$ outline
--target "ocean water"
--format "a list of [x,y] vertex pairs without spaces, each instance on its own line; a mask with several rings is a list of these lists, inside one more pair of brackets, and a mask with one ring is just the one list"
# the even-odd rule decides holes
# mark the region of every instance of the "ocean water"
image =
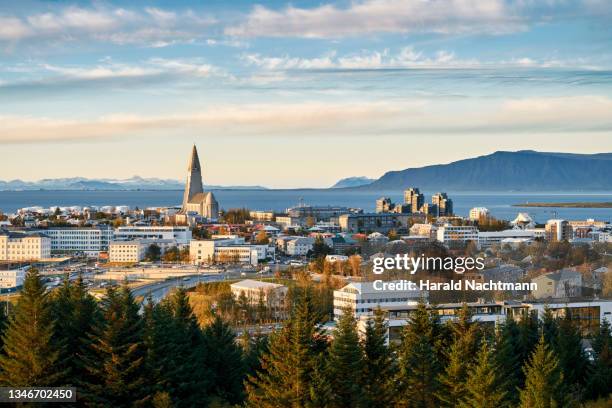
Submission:
[[[612,202],[612,193],[510,193],[488,192],[448,192],[449,197],[453,199],[455,213],[462,216],[467,216],[471,208],[479,206],[488,208],[495,217],[512,220],[519,212],[527,212],[539,223],[551,218],[579,219],[592,218],[612,222],[612,208],[529,208],[513,207],[512,204],[531,202],[574,202],[578,201],[597,202]],[[382,196],[388,196],[396,203],[402,202],[404,194],[400,191],[377,192],[373,191],[321,190],[313,189],[296,189],[294,190],[218,190],[213,191],[222,209],[245,207],[252,209],[281,211],[302,202],[308,205],[335,205],[362,208],[366,211],[373,211],[375,207],[375,200]],[[182,191],[175,190],[169,191],[37,191],[0,191],[0,210],[9,214],[20,208],[31,206],[52,207],[50,206],[127,205],[133,207],[167,206],[180,205],[182,198]],[[432,192],[424,191],[426,201],[430,201]]]

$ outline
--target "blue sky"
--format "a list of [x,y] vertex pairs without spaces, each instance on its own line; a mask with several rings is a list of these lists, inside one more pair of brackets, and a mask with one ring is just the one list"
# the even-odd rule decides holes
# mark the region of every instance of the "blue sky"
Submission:
[[441,163],[502,150],[528,149],[590,153],[612,151],[612,5],[606,0],[366,0],[330,2],[165,1],[149,2],[26,2],[0,2],[0,179],[32,179],[79,176],[125,178],[136,174],[147,177],[182,178],[191,143],[198,144],[208,184],[325,187],[342,177],[361,175],[378,178],[384,171]]

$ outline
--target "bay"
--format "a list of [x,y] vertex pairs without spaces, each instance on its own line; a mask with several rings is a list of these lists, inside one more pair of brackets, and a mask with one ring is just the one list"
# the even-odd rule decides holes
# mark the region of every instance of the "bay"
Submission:
[[[503,193],[497,192],[446,192],[453,199],[455,214],[466,217],[472,207],[487,207],[495,217],[511,220],[520,212],[527,212],[539,223],[551,218],[578,219],[592,218],[603,221],[612,222],[612,208],[529,208],[513,207],[512,204],[531,202],[599,202],[612,201],[612,192],[586,193],[536,193],[514,192]],[[389,197],[396,203],[402,202],[404,194],[400,191],[366,191],[335,189],[276,189],[272,190],[213,190],[222,209],[244,207],[256,210],[283,211],[288,208],[303,203],[307,205],[333,205],[362,208],[366,211],[373,211],[375,207],[375,200],[383,195]],[[20,208],[32,206],[39,206],[47,208],[52,206],[127,205],[131,207],[178,206],[182,199],[182,191],[176,190],[154,191],[65,191],[38,190],[34,191],[0,191],[0,210],[9,214]],[[432,191],[422,191],[426,196],[426,202],[430,202]]]

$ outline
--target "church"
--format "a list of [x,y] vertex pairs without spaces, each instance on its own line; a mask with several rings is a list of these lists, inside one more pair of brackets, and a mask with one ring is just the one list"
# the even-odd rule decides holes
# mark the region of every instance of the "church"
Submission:
[[204,218],[211,219],[217,219],[219,212],[219,206],[212,192],[205,192],[203,188],[201,167],[196,146],[194,144],[187,169],[188,171],[182,206],[180,213],[186,215],[198,215]]

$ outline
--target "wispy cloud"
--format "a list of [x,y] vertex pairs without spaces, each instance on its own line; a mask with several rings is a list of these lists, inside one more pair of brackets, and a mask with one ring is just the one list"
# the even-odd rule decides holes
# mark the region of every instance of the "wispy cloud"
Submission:
[[554,21],[562,19],[588,17],[608,24],[612,11],[608,0],[401,0],[357,0],[349,2],[346,7],[330,3],[311,8],[288,6],[282,10],[260,5],[255,6],[242,22],[226,27],[225,33],[232,36],[243,37],[289,37],[312,38],[337,38],[379,34],[437,33],[442,34],[504,34],[525,30],[533,23]]
[[211,16],[199,15],[190,10],[180,11],[172,11],[155,8],[136,9],[114,8],[101,6],[90,8],[71,6],[52,12],[39,13],[22,16],[0,16],[0,41],[7,43],[14,43],[27,40],[73,42],[86,39],[121,44],[133,44],[149,46],[162,46],[178,42],[188,42],[204,36],[203,29],[217,22]]
[[305,137],[312,135],[332,134],[336,136],[372,136],[390,134],[400,135],[440,133],[449,134],[466,134],[481,133],[492,134],[554,132],[567,133],[612,132],[612,98],[586,95],[572,97],[526,98],[502,100],[496,103],[489,102],[478,109],[469,109],[465,106],[452,105],[443,111],[428,101],[420,99],[389,102],[335,103],[310,102],[289,104],[228,105],[197,112],[151,116],[121,114],[109,115],[89,120],[74,120],[39,117],[9,116],[0,117],[0,143],[36,143],[63,140],[84,140],[119,137],[142,137],[153,134],[189,131],[196,131],[203,136],[217,137],[221,133],[224,137],[247,136]]
[[407,46],[394,53],[388,49],[367,51],[363,50],[358,53],[352,53],[340,56],[335,52],[330,52],[315,58],[296,57],[287,55],[279,56],[267,56],[257,53],[246,53],[241,56],[242,61],[248,65],[271,71],[324,69],[353,69],[357,70],[370,69],[403,68],[456,68],[460,69],[473,68],[569,68],[592,69],[598,69],[599,67],[583,59],[566,60],[552,59],[538,59],[526,57],[520,57],[508,60],[494,61],[485,61],[474,58],[465,58],[457,57],[453,51],[445,50],[439,50],[430,55],[418,50],[411,46]]
[[404,33],[419,32],[442,33],[505,33],[524,29],[524,23],[513,7],[508,7],[507,2],[503,0],[362,0],[353,2],[345,8],[330,4],[326,4],[313,8],[300,8],[289,6],[282,10],[275,10],[262,6],[255,6],[244,22],[234,26],[227,27],[225,31],[227,35],[247,37],[278,37],[335,38],[380,33]]
[[227,78],[232,78],[225,70],[210,64],[199,58],[182,59],[151,58],[138,63],[130,64],[115,62],[111,59],[105,59],[94,65],[60,65],[45,63],[3,67],[0,71],[15,72],[22,75],[16,79],[0,83],[0,88],[8,88],[57,86],[68,87],[71,83],[78,84],[87,83],[94,85],[106,82],[133,80],[147,80],[145,79],[175,81],[206,78],[213,76]]

